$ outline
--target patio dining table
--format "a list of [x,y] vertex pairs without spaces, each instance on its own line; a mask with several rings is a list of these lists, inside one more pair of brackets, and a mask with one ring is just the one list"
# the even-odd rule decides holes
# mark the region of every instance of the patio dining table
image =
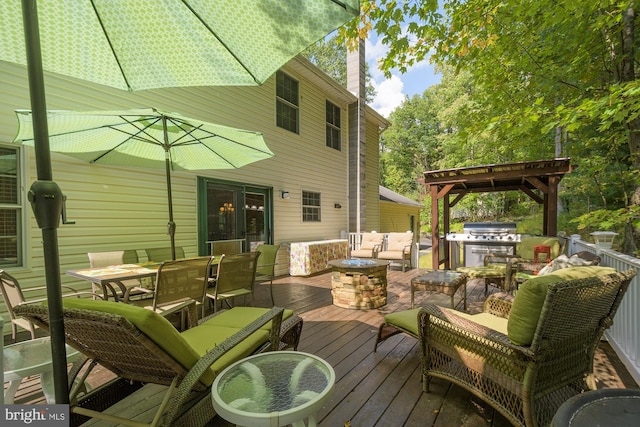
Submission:
[[136,285],[131,284],[130,280],[137,279],[151,278],[156,276],[160,263],[146,263],[144,264],[129,264],[115,265],[104,267],[75,270],[69,270],[65,273],[70,276],[89,281],[94,284],[101,286],[105,297],[111,294],[116,302],[121,300],[113,285],[118,287],[121,291],[123,296],[128,294]]

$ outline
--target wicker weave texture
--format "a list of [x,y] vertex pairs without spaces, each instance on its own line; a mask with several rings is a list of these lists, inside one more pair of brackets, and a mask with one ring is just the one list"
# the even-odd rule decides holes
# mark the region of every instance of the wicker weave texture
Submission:
[[[604,331],[611,325],[613,317],[636,271],[630,270],[621,273],[555,283],[550,286],[532,344],[529,348],[514,345],[502,334],[434,306],[423,307],[418,316],[424,388],[428,391],[430,377],[443,378],[465,388],[497,409],[514,425],[531,427],[548,425],[560,405],[571,396],[593,388],[593,360],[595,351]],[[485,310],[499,316],[508,315],[509,296],[498,296],[495,301],[485,303]]]

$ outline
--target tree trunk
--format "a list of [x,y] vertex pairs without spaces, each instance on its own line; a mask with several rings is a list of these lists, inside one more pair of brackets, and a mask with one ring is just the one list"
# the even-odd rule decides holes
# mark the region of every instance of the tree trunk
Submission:
[[[622,78],[622,82],[630,82],[635,80],[634,58],[635,52],[634,46],[635,24],[635,10],[632,3],[624,12],[623,21],[622,46],[623,51]],[[630,153],[631,166],[635,170],[640,170],[640,119],[629,120],[627,124],[629,131],[628,142]],[[640,245],[640,236],[637,229],[636,231],[631,223],[627,223],[623,247],[624,252],[633,256]],[[633,194],[628,203],[636,206],[640,205],[640,183],[636,182]]]

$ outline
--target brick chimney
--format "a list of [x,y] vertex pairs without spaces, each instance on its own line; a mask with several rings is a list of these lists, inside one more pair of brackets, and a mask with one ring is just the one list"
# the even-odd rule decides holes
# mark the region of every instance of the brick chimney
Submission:
[[349,129],[348,127],[349,165],[349,232],[361,232],[366,231],[366,123],[365,109],[366,103],[365,42],[360,38],[357,50],[347,50],[347,89],[357,97],[357,101],[349,105],[348,109]]

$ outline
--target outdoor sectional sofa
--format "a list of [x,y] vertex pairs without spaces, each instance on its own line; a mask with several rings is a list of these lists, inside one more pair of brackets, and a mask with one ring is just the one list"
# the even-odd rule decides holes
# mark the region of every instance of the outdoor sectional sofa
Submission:
[[[68,299],[62,302],[66,342],[86,356],[75,363],[70,373],[70,380],[76,380],[70,392],[70,410],[72,417],[83,416],[107,420],[119,424],[134,425],[132,420],[123,415],[130,404],[120,404],[121,409],[104,410],[123,397],[117,388],[123,389],[123,381],[152,385],[168,386],[153,418],[136,420],[152,425],[191,426],[206,425],[215,415],[210,396],[210,389],[214,379],[223,369],[238,360],[258,352],[297,348],[303,321],[290,310],[279,308],[236,307],[203,319],[198,326],[179,333],[167,319],[150,310],[121,303],[88,299]],[[94,364],[99,364],[117,375],[117,379],[84,394],[82,385]],[[28,304],[16,307],[16,312],[49,331],[49,314],[46,304]]]

